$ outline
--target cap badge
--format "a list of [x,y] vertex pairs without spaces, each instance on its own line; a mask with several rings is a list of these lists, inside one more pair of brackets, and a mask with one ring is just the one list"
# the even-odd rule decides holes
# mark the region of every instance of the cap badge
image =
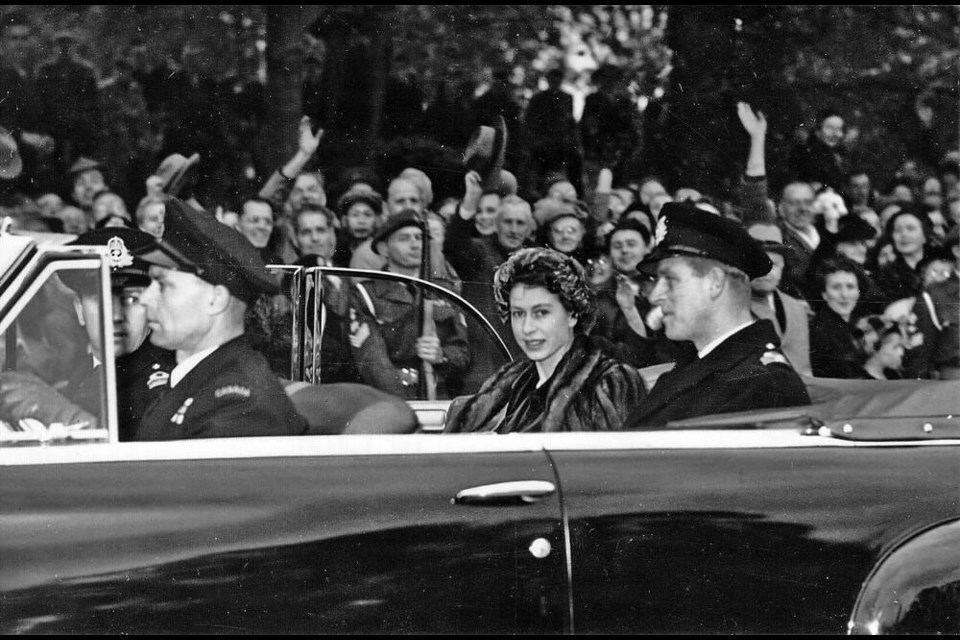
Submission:
[[664,240],[666,236],[667,232],[667,228],[666,217],[660,217],[657,223],[655,233],[655,246],[659,246]]
[[108,241],[107,246],[109,257],[109,264],[112,269],[116,269],[133,265],[133,259],[132,255],[126,247],[122,239],[118,236],[114,236]]

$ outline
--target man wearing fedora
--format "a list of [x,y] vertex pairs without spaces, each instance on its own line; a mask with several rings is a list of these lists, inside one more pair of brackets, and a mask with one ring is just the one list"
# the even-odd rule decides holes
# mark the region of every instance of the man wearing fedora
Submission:
[[665,203],[657,224],[655,250],[637,266],[641,273],[655,276],[655,285],[649,296],[651,303],[661,308],[666,335],[670,340],[692,342],[697,352],[678,361],[674,369],[662,375],[652,389],[627,418],[626,428],[642,428],[698,416],[755,409],[804,405],[811,403],[804,384],[779,347],[780,341],[770,320],[756,320],[750,313],[751,281],[767,274],[772,267],[770,258],[738,222],[708,213],[688,203]]
[[[429,363],[437,376],[437,398],[449,398],[460,394],[462,387],[462,376],[470,364],[470,354],[467,342],[465,321],[459,312],[441,300],[431,300],[431,316],[435,332],[425,332],[419,319],[423,308],[423,295],[419,290],[398,282],[378,279],[358,284],[348,312],[350,339],[361,376],[367,384],[402,398],[418,399],[422,363]],[[406,210],[390,217],[373,238],[373,248],[387,261],[385,271],[417,277],[421,268],[424,221],[415,210]]]
[[789,249],[783,242],[783,237],[779,227],[772,223],[758,222],[748,227],[747,231],[763,248],[772,264],[771,270],[767,274],[751,280],[751,310],[755,316],[772,322],[781,341],[781,347],[796,372],[806,376],[812,376],[809,351],[809,319],[811,312],[808,303],[780,291],[778,287],[785,267],[785,263]]

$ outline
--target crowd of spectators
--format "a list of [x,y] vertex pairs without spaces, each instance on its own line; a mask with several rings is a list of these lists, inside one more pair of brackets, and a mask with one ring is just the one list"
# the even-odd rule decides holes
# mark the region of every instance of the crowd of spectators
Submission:
[[[262,96],[249,86],[227,92],[200,72],[190,43],[176,69],[147,69],[141,62],[140,43],[103,79],[76,54],[72,33],[58,33],[56,57],[32,71],[22,67],[17,44],[31,34],[25,17],[8,13],[0,26],[4,55],[0,65],[0,124],[17,147],[24,167],[17,177],[1,181],[4,211],[18,228],[79,234],[96,227],[132,226],[162,238],[165,201],[173,195],[240,231],[268,263],[408,269],[460,293],[498,326],[492,290],[493,271],[522,246],[549,246],[583,265],[599,300],[595,335],[607,342],[610,353],[636,368],[671,361],[686,347],[664,338],[658,309],[645,298],[651,285],[635,268],[662,235],[657,214],[666,201],[689,202],[711,213],[740,221],[769,254],[775,269],[753,283],[753,314],[774,320],[788,357],[799,373],[833,377],[958,378],[958,224],[960,220],[960,153],[951,152],[928,174],[908,160],[892,180],[846,165],[844,114],[832,108],[819,114],[814,133],[787,157],[792,177],[785,185],[767,185],[766,118],[741,102],[737,113],[751,143],[740,184],[730,199],[702,193],[696,184],[669,185],[657,177],[624,175],[617,161],[638,142],[617,70],[604,67],[595,74],[595,88],[578,123],[559,68],[544,74],[545,87],[523,110],[503,76],[473,102],[459,90],[442,91],[438,99],[468,115],[453,120],[435,104],[425,110],[442,130],[462,126],[466,117],[503,148],[491,167],[464,166],[463,197],[435,203],[428,167],[410,167],[395,175],[378,175],[369,167],[331,167],[319,172],[312,161],[325,136],[305,115],[297,132],[297,153],[240,199],[200,200],[215,191],[196,192],[198,167],[207,181],[243,170],[244,162],[225,141],[262,114]],[[428,246],[429,264],[423,271],[389,248],[398,215],[425,220],[412,244]],[[518,168],[522,158],[530,158],[520,184],[509,168]],[[444,131],[445,141],[468,145],[467,136]],[[451,358],[438,351],[434,362],[445,364]],[[271,318],[277,309],[260,311]]]

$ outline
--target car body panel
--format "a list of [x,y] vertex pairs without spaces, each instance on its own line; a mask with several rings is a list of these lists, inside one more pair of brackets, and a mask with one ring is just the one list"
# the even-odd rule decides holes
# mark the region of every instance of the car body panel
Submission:
[[[5,468],[0,502],[0,584],[2,584],[2,632],[562,632],[567,616],[566,564],[558,492],[534,503],[501,506],[454,505],[451,501],[460,490],[510,480],[555,481],[547,457],[541,451],[507,450],[497,456],[450,452],[374,453],[355,441],[354,452],[334,447],[331,455],[323,455],[325,438],[303,438],[315,443],[308,456],[296,440],[279,443],[264,455],[264,442],[203,443],[207,452],[220,445],[220,455],[191,460],[188,443],[169,443],[165,455],[156,455],[156,448],[144,445],[88,445],[112,449],[111,457],[81,459],[80,446],[59,447],[73,463],[19,464]],[[544,558],[534,557],[527,548],[537,539],[547,540],[554,551]],[[136,451],[155,448],[152,455],[138,456]]]
[[551,453],[563,481],[564,505],[569,517],[573,550],[574,615],[579,633],[655,632],[792,633],[843,633],[862,583],[883,554],[893,545],[948,515],[960,516],[960,450],[955,446],[904,447],[702,449],[649,449],[641,451],[568,451]]

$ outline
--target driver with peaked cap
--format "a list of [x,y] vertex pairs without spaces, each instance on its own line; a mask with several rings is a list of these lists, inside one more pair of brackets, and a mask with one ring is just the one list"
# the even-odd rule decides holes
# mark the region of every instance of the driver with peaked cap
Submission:
[[148,264],[151,282],[139,299],[145,308],[152,344],[175,351],[177,364],[170,373],[169,387],[146,412],[134,439],[142,440],[302,434],[306,429],[306,422],[296,411],[264,358],[250,347],[244,337],[244,314],[259,294],[276,293],[278,289],[254,247],[240,233],[218,222],[211,214],[196,210],[173,198],[167,204],[165,236],[136,252]]
[[780,349],[777,333],[769,320],[757,320],[750,312],[751,280],[769,273],[772,264],[766,253],[739,223],[699,209],[689,203],[666,203],[661,211],[656,230],[656,249],[637,266],[641,274],[652,275],[656,283],[649,297],[652,304],[661,308],[666,336],[672,340],[693,342],[697,352],[660,377],[650,392],[628,416],[625,429],[663,425],[667,422],[704,415],[757,409],[806,405],[810,402],[805,386]]

